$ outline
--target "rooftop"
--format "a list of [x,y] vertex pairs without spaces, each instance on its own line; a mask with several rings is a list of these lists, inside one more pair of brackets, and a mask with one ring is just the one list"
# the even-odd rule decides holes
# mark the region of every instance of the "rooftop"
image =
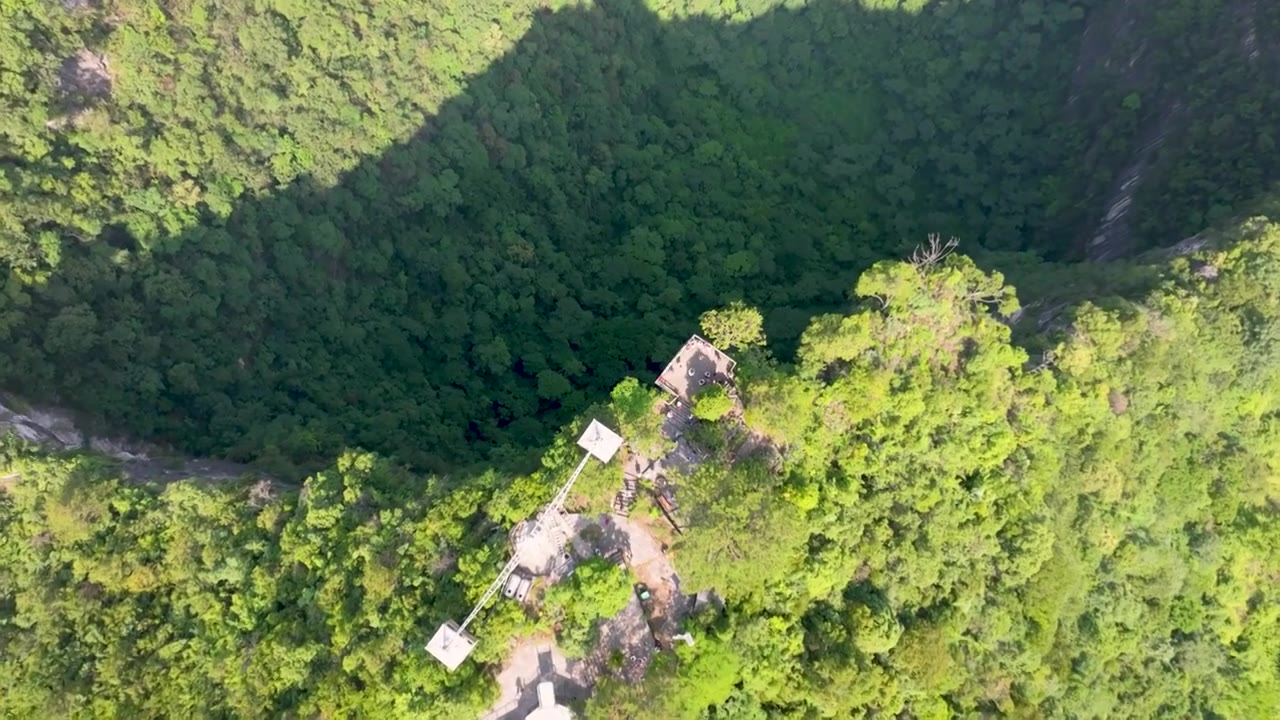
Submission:
[[538,707],[526,716],[526,720],[572,720],[573,716],[568,708],[557,703],[555,696],[554,684],[549,681],[542,681],[537,687]]
[[593,419],[578,441],[579,446],[598,459],[603,463],[608,463],[620,447],[623,441],[619,435],[598,421]]
[[426,646],[427,651],[443,664],[451,671],[455,670],[470,654],[476,645],[476,639],[464,631],[460,631],[457,623],[450,621],[440,626]]
[[681,348],[657,379],[656,384],[682,400],[688,401],[704,387],[716,382],[732,382],[736,362],[709,342],[697,335],[693,335]]

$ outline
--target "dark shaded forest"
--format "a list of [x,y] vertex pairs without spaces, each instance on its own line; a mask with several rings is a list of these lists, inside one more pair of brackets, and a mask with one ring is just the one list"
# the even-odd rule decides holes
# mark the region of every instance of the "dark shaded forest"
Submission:
[[[560,425],[626,375],[654,369],[690,330],[700,311],[738,299],[759,306],[779,353],[787,354],[812,314],[845,306],[853,279],[877,259],[902,256],[930,233],[958,236],[970,252],[1011,251],[1063,261],[1081,258],[1114,178],[1175,83],[1187,86],[1185,138],[1138,197],[1141,243],[1171,242],[1229,211],[1263,181],[1273,152],[1258,68],[1180,34],[1223,3],[1178,3],[1151,31],[1155,40],[1114,31],[1091,68],[1075,49],[1089,46],[1089,2],[819,2],[796,6],[645,6],[630,1],[558,8],[514,5],[497,10],[366,5],[305,11],[283,2],[266,6],[113,3],[101,7],[14,9],[7,39],[0,257],[11,267],[0,302],[0,337],[7,348],[0,383],[79,407],[102,428],[166,441],[186,451],[258,462],[284,475],[322,464],[340,448],[360,445],[435,471],[488,460],[520,464]],[[1152,73],[1134,78],[1111,65],[1139,44]],[[1262,8],[1253,21],[1273,29],[1274,13]],[[1214,20],[1208,39],[1236,29]]]

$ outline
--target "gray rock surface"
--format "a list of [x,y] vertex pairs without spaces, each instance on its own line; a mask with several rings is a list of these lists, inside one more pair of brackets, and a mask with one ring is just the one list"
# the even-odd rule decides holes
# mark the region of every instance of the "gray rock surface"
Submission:
[[12,435],[24,441],[57,451],[92,451],[120,461],[123,474],[128,479],[141,482],[169,482],[191,478],[216,481],[262,476],[247,465],[220,460],[194,459],[167,452],[157,446],[121,438],[95,436],[84,430],[71,414],[59,409],[31,406],[0,395],[0,436]]

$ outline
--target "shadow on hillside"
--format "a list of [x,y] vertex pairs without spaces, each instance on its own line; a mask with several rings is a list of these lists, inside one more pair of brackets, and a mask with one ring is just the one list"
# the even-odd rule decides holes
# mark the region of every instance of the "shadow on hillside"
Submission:
[[707,309],[739,297],[766,309],[769,335],[787,348],[813,312],[841,306],[859,272],[877,259],[901,256],[932,231],[1006,250],[1022,249],[1044,210],[1036,183],[1053,168],[1055,152],[1044,128],[1064,102],[1067,58],[1048,39],[1070,35],[1070,20],[1021,17],[1009,2],[932,4],[919,13],[868,10],[857,4],[826,0],[734,25],[696,18],[664,22],[634,0],[541,14],[523,38],[414,137],[353,169],[335,188],[302,181],[270,197],[243,201],[223,226],[194,229],[145,258],[122,231],[68,251],[60,272],[37,296],[14,353],[45,391],[94,410],[111,429],[169,441],[191,452],[259,462],[284,475],[328,459],[345,445],[387,452],[420,468],[445,471],[485,459],[508,466],[521,464],[558,426],[629,373],[649,382]]

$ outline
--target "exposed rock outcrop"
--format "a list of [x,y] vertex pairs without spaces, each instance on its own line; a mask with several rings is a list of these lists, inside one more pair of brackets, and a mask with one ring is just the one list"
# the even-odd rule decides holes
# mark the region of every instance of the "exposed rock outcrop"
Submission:
[[[95,436],[83,430],[70,414],[56,409],[38,408],[10,409],[20,405],[12,400],[0,397],[0,436],[11,435],[55,451],[89,450],[119,460],[124,477],[141,482],[169,482],[191,478],[207,480],[232,480],[256,477],[270,484],[270,480],[248,466],[226,461],[193,459],[166,453],[159,447],[121,439]],[[270,488],[257,488],[257,494],[270,493]]]
[[83,49],[63,61],[59,74],[59,87],[64,95],[86,100],[109,97],[112,89],[113,81],[107,56],[87,49]]
[[[1141,0],[1115,0],[1093,6],[1085,20],[1065,113],[1091,128],[1106,128],[1111,119],[1123,118],[1112,125],[1112,131],[1095,133],[1084,154],[1085,167],[1110,169],[1109,183],[1091,188],[1088,214],[1083,217],[1076,244],[1089,260],[1106,261],[1131,256],[1138,248],[1133,212],[1141,194],[1157,192],[1166,175],[1183,162],[1184,136],[1222,106],[1204,100],[1206,77],[1186,78],[1177,76],[1177,69],[1192,61],[1178,56],[1183,50],[1158,43],[1152,30],[1161,25],[1162,6]],[[1234,64],[1280,68],[1280,45],[1268,25],[1262,21],[1258,0],[1229,0],[1220,20],[1197,30],[1225,51],[1212,67],[1229,68]],[[1116,134],[1120,132],[1127,149],[1118,155]]]

